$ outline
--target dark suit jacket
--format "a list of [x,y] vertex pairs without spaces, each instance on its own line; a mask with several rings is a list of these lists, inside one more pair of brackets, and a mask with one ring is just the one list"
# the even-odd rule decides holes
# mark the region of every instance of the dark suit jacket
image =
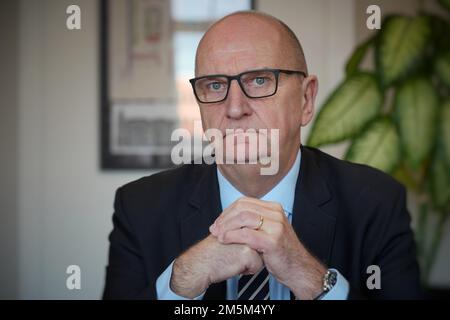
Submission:
[[[421,298],[421,292],[415,244],[410,224],[410,217],[405,206],[405,189],[388,175],[366,166],[353,164],[332,157],[316,149],[302,146],[301,168],[296,186],[292,225],[303,244],[327,266],[338,269],[349,282],[351,288],[349,298],[373,298],[378,299]],[[104,295],[105,299],[129,298],[134,299],[156,299],[155,283],[159,276],[171,262],[185,250],[209,234],[208,228],[222,211],[215,165],[195,165],[191,164],[143,178],[117,189],[113,219],[114,228],[109,237],[110,247]],[[368,277],[367,269],[368,265],[378,265],[381,270],[381,289],[368,290],[366,284]],[[205,299],[225,299],[226,282],[211,285],[205,295]]]

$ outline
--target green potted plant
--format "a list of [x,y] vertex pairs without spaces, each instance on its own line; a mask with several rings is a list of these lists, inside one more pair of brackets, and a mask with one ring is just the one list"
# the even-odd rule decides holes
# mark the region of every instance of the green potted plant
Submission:
[[[344,159],[354,162],[370,165],[392,175],[406,186],[417,208],[418,218],[415,231],[418,248],[418,256],[421,266],[424,285],[428,283],[430,274],[443,234],[444,226],[450,214],[450,19],[434,15],[420,10],[416,16],[392,15],[384,19],[380,30],[356,48],[346,66],[346,77],[324,103],[314,123],[306,144],[317,147],[349,140],[349,145]],[[373,52],[373,67],[369,70],[362,70],[361,63],[371,49]],[[441,6],[450,12],[450,0],[440,0]]]

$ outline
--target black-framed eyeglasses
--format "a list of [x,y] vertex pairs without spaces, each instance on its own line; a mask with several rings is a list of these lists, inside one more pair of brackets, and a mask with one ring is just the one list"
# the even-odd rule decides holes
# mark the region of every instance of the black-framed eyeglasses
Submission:
[[281,72],[289,75],[294,74],[300,74],[306,77],[306,73],[302,71],[278,69],[259,69],[244,72],[236,75],[230,76],[221,74],[209,75],[191,79],[189,81],[191,84],[195,95],[198,101],[202,103],[217,103],[226,100],[232,80],[236,80],[244,93],[249,98],[263,98],[275,95],[278,89],[279,75]]

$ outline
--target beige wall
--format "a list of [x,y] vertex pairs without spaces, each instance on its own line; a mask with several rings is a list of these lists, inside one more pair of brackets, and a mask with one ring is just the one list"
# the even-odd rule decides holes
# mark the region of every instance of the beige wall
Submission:
[[[98,83],[98,18],[97,1],[85,0],[76,2],[82,9],[82,30],[69,32],[65,27],[66,7],[75,2],[56,0],[35,1],[25,0],[21,2],[20,98],[19,185],[20,249],[19,253],[20,279],[20,298],[99,298],[103,284],[107,253],[107,236],[111,228],[112,203],[115,189],[126,182],[139,177],[149,172],[104,172],[99,170],[98,129],[99,90]],[[66,267],[72,264],[80,265],[82,273],[82,290],[69,291],[65,287]]]
[[[303,46],[308,64],[309,72],[317,75],[319,82],[319,90],[317,100],[317,106],[321,105],[327,96],[343,77],[343,66],[352,49],[355,42],[354,21],[354,2],[350,0],[335,1],[331,0],[285,0],[281,1],[267,0],[258,0],[258,8],[281,19],[290,26],[297,35]],[[307,126],[302,131],[302,142],[306,141],[311,126]],[[337,147],[327,147],[326,150],[340,156],[341,148]]]
[[[9,108],[7,113],[11,119],[17,118],[19,124],[17,128],[18,156],[12,156],[5,162],[12,165],[10,180],[18,185],[18,192],[10,191],[11,196],[9,207],[2,204],[2,211],[7,207],[14,211],[8,218],[12,227],[17,226],[18,232],[9,232],[11,237],[18,236],[18,260],[10,266],[18,266],[19,285],[17,296],[14,291],[14,281],[6,295],[23,298],[99,298],[103,287],[104,269],[107,259],[107,236],[111,228],[112,203],[115,189],[124,183],[150,173],[146,172],[104,172],[99,169],[98,108],[99,97],[98,76],[98,2],[93,0],[21,0],[20,5],[20,27],[18,63],[20,67],[17,87],[18,109]],[[283,0],[259,0],[259,9],[279,17],[292,27],[299,36],[305,49],[310,71],[318,75],[320,83],[319,105],[341,79],[344,63],[359,36],[358,12],[353,0]],[[65,8],[72,3],[80,5],[82,12],[82,31],[68,31],[65,27]],[[70,291],[65,288],[65,268],[71,264],[79,264],[82,270],[82,291]],[[2,149],[9,144],[16,145],[13,134],[7,143],[0,139]],[[338,156],[342,151],[342,146],[326,149]],[[450,284],[449,276],[442,273],[436,279]],[[9,185],[2,182],[2,193]],[[8,132],[14,132],[14,126],[10,125]],[[443,260],[449,265],[449,258],[444,256]],[[308,127],[304,132],[304,138],[308,131]],[[15,56],[12,50],[8,55]]]

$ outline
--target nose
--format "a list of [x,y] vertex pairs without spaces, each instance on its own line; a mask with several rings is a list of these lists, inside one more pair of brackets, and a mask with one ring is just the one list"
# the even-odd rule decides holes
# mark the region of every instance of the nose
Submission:
[[226,113],[228,118],[238,120],[244,117],[252,114],[252,110],[248,103],[248,98],[247,98],[236,80],[231,81],[227,99],[225,101]]

